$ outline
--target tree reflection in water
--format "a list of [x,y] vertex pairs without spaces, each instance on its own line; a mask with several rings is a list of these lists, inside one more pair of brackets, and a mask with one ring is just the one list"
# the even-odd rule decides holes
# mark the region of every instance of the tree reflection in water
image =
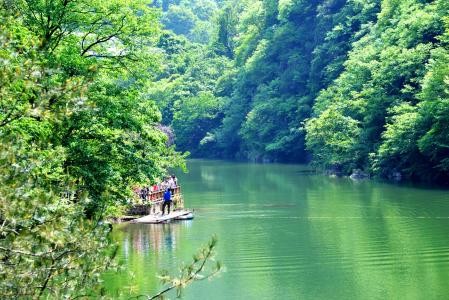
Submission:
[[128,259],[132,252],[136,252],[140,255],[150,255],[154,253],[165,252],[172,252],[176,247],[182,231],[187,227],[190,227],[192,221],[183,221],[170,224],[127,224],[120,228],[121,233],[124,235],[122,241],[123,241],[122,248],[124,258]]

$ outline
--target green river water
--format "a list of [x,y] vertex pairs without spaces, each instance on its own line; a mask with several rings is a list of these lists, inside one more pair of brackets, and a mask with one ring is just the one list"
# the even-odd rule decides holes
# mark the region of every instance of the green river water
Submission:
[[191,260],[192,254],[214,234],[218,235],[217,257],[227,269],[213,280],[195,283],[186,289],[183,299],[449,299],[449,191],[440,189],[389,184],[372,181],[355,182],[347,178],[334,178],[309,173],[302,165],[253,164],[217,161],[191,160],[188,165],[189,174],[178,174],[187,207],[195,209],[195,220],[162,225],[121,224],[114,227],[114,237],[120,246],[118,257],[127,271],[104,276],[108,292],[112,297],[119,291],[135,294],[153,294],[161,288],[155,272],[161,269],[176,271],[181,262]]

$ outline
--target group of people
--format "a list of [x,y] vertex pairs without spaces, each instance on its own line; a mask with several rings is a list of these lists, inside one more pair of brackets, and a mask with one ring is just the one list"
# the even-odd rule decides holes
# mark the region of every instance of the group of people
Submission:
[[145,186],[140,188],[138,187],[134,188],[134,192],[139,196],[142,201],[153,200],[155,200],[153,196],[155,196],[156,192],[167,191],[165,190],[169,189],[173,195],[175,191],[178,186],[177,179],[175,175],[170,175],[172,176],[167,177],[161,182],[157,184],[155,184],[151,186]]
[[166,177],[162,182],[153,185],[140,188],[136,187],[134,191],[140,198],[144,202],[151,200],[156,200],[160,194],[159,192],[163,192],[163,199],[164,201],[162,207],[162,214],[166,213],[164,208],[168,206],[168,213],[170,213],[170,205],[172,201],[172,195],[174,195],[175,191],[178,186],[177,177],[173,174],[173,175]]

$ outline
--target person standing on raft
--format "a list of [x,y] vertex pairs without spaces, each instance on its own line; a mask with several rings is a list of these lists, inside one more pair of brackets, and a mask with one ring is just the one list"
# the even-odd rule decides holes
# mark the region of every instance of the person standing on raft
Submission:
[[162,207],[162,215],[164,215],[165,211],[165,207],[168,206],[168,214],[170,214],[170,206],[172,201],[171,197],[171,193],[169,188],[167,188],[164,194],[164,201]]

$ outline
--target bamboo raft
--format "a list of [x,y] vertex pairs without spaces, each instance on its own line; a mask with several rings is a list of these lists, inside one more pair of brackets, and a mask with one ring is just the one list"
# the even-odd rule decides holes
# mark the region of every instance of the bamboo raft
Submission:
[[188,210],[178,210],[174,211],[169,214],[163,215],[156,214],[156,215],[151,214],[134,220],[131,222],[136,223],[156,224],[158,223],[167,223],[173,220],[186,220],[193,219],[193,212]]
[[[128,216],[123,217],[134,223],[167,223],[173,220],[184,220],[193,219],[193,211],[184,208],[184,200],[181,191],[181,187],[177,186],[173,191],[172,198],[172,206],[170,214],[162,215],[162,208],[164,191],[162,190],[150,192],[144,200],[143,198],[143,203],[134,205],[127,212]],[[133,216],[143,216],[141,217],[135,217]]]

